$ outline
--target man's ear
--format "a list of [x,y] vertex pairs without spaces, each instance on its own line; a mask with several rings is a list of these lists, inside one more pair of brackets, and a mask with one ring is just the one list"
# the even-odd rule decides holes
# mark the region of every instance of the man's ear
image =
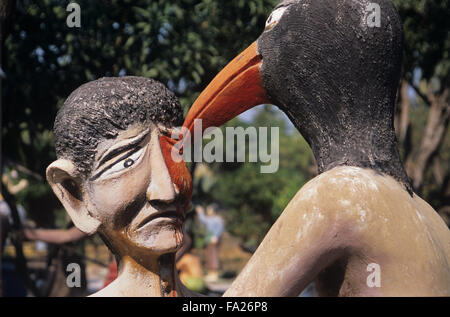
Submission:
[[82,182],[81,178],[77,177],[77,171],[75,166],[71,161],[63,159],[59,159],[48,166],[46,173],[47,180],[52,188],[54,193],[60,200],[76,227],[87,234],[92,234],[96,232],[100,224],[100,221],[92,216],[88,211],[84,199],[84,191],[82,187]]

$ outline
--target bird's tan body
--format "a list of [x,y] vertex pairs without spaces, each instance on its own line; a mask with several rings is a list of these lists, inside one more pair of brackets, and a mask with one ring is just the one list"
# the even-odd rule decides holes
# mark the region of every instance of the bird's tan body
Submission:
[[[224,296],[295,296],[311,282],[315,281],[320,295],[357,296],[450,296],[450,231],[432,207],[415,194],[411,197],[401,184],[392,178],[369,169],[341,166],[328,171],[318,176],[302,187],[273,226],[252,258]],[[368,269],[372,263],[379,265],[379,285],[368,283],[374,270]]]

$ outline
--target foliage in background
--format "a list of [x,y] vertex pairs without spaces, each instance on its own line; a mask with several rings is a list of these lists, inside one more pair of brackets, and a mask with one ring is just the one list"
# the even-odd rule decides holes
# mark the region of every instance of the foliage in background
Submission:
[[[255,246],[261,241],[267,231],[299,189],[314,175],[314,170],[312,154],[307,144],[296,129],[295,130],[277,108],[270,106],[264,106],[258,112],[250,123],[235,119],[223,127],[236,126],[246,128],[250,126],[258,128],[267,127],[269,131],[271,127],[279,127],[279,170],[275,173],[261,174],[260,167],[269,163],[216,163],[211,165],[215,182],[208,194],[213,201],[220,202],[227,211],[225,217],[229,230],[234,234],[242,238],[247,244]],[[267,137],[268,141],[267,150],[271,151],[270,132]],[[247,143],[246,150],[247,155],[249,145]],[[201,201],[208,200],[205,196]]]
[[[448,128],[450,117],[450,0],[393,0],[402,18],[405,37],[405,48],[403,74],[399,89],[399,97],[395,122],[397,133],[407,172],[412,181],[415,191],[431,204],[450,225],[450,132]],[[414,97],[410,98],[413,90]]]
[[[151,77],[163,82],[179,96],[186,110],[199,93],[228,61],[254,41],[263,29],[265,20],[278,0],[77,0],[81,8],[81,28],[67,28],[66,23],[68,1],[54,0],[18,0],[14,14],[12,30],[3,47],[2,64],[6,77],[2,82],[2,158],[6,157],[15,165],[19,164],[40,175],[41,180],[26,173],[21,173],[31,184],[20,197],[30,215],[41,223],[50,225],[43,215],[63,210],[44,181],[45,167],[55,159],[51,129],[57,110],[72,91],[85,82],[105,76],[137,75]],[[396,121],[399,138],[409,174],[417,184],[416,189],[436,208],[446,208],[449,204],[449,180],[448,93],[450,38],[449,33],[450,11],[449,0],[394,0],[404,22],[406,46],[404,69]],[[207,186],[197,186],[197,200],[218,201],[227,211],[228,229],[251,244],[259,242],[272,223],[301,186],[314,175],[313,161],[308,147],[297,131],[292,131],[273,108],[267,107],[260,111],[251,124],[234,119],[229,125],[280,126],[280,171],[275,174],[259,174],[259,164],[210,164],[212,175]],[[416,94],[408,93],[412,88]]]
[[[3,47],[2,66],[7,76],[2,88],[3,105],[2,110],[2,156],[39,174],[45,179],[45,169],[55,158],[51,131],[57,110],[72,91],[85,82],[105,76],[136,75],[155,78],[167,85],[179,95],[184,106],[188,108],[198,94],[224,65],[237,53],[255,39],[265,22],[266,16],[276,1],[246,1],[177,0],[169,1],[139,0],[107,0],[95,1],[81,0],[77,1],[81,8],[81,28],[67,28],[66,23],[68,1],[52,0],[31,1],[18,0],[14,14],[12,30]],[[59,205],[47,185],[41,204],[31,198],[42,183],[33,178],[30,182],[29,193],[22,202],[38,221],[42,213],[51,213]]]
[[422,75],[422,79],[429,80],[434,77],[448,84],[450,69],[450,0],[394,0],[393,1],[401,16],[403,24],[405,37],[404,74],[404,78],[413,84],[414,71],[420,69]]

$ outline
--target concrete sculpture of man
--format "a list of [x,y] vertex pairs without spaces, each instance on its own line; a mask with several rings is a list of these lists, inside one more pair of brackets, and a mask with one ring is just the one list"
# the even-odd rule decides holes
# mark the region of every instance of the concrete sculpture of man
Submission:
[[53,190],[64,206],[76,226],[87,234],[98,232],[117,258],[119,275],[117,279],[95,295],[102,296],[179,296],[192,295],[179,281],[175,268],[175,252],[180,248],[182,241],[182,225],[192,192],[191,177],[184,163],[175,163],[171,158],[171,149],[174,141],[169,138],[172,128],[179,126],[183,119],[181,106],[175,96],[163,85],[153,80],[137,77],[105,78],[82,85],[70,95],[57,115],[54,128],[56,149],[58,159],[47,168],[47,178]]

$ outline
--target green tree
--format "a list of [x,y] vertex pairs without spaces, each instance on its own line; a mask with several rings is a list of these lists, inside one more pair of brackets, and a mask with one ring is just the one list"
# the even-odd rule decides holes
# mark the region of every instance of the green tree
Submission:
[[[2,110],[3,124],[2,129],[3,157],[15,166],[19,164],[40,175],[38,179],[32,178],[31,184],[22,200],[31,214],[38,218],[45,212],[51,213],[59,205],[44,181],[45,168],[56,158],[53,145],[52,126],[57,110],[72,91],[85,82],[105,76],[137,75],[154,78],[166,84],[180,96],[186,109],[199,93],[222,67],[237,53],[255,39],[263,26],[267,15],[275,1],[245,1],[178,0],[170,1],[139,0],[77,1],[81,8],[81,28],[69,28],[66,24],[68,1],[54,0],[42,0],[38,1],[18,0],[13,16],[13,23],[10,34],[3,47],[2,66],[6,76],[2,86],[3,105]],[[40,199],[48,204],[37,203]]]
[[[57,110],[72,91],[85,82],[104,76],[135,75],[151,77],[161,81],[177,93],[186,109],[224,65],[256,39],[263,29],[265,20],[278,0],[133,0],[79,0],[81,11],[81,28],[69,28],[66,24],[68,0],[18,0],[13,13],[11,31],[8,37],[2,33],[3,46],[1,64],[6,77],[2,82],[2,158],[7,158],[10,165],[24,167],[22,175],[28,177],[31,185],[20,199],[32,216],[38,219],[61,208],[44,180],[45,168],[55,157],[51,130]],[[450,150],[448,133],[449,111],[449,27],[450,15],[449,0],[394,0],[404,23],[406,47],[405,60],[396,121],[397,130],[408,172],[417,191],[436,208],[443,210],[448,207]],[[280,125],[280,171],[273,175],[261,175],[257,164],[235,164],[211,165],[215,181],[204,193],[199,193],[198,198],[220,201],[229,211],[229,229],[249,241],[259,241],[266,231],[298,189],[314,175],[313,160],[306,144],[297,131],[291,131],[274,111],[268,108],[261,111],[251,124],[259,126]],[[0,17],[3,26],[6,19],[0,6]],[[408,92],[412,88],[416,94],[413,99]],[[42,222],[51,223],[52,216],[48,219]],[[31,177],[33,172],[41,177]],[[232,124],[244,124],[235,120]]]
[[[402,80],[399,87],[397,112],[395,121],[397,133],[407,172],[412,180],[415,191],[421,195],[450,223],[450,134],[448,129],[450,116],[450,0],[393,0],[403,20],[405,39],[405,50]],[[411,99],[411,89],[415,93]]]
[[[246,155],[245,163],[237,162],[237,150],[233,162],[216,163],[210,164],[211,174],[202,173],[201,178],[213,184],[205,190],[197,192],[199,202],[219,202],[226,211],[225,215],[228,230],[233,234],[242,238],[245,244],[256,246],[262,239],[267,231],[299,189],[316,174],[311,150],[298,131],[291,125],[286,117],[274,106],[266,105],[257,111],[255,116],[249,123],[239,118],[234,119],[222,127],[222,133],[226,137],[226,127],[256,128],[263,127],[268,128],[268,150],[270,154],[271,146],[270,128],[275,127],[279,129],[279,140],[278,144],[279,154],[279,170],[274,173],[262,174],[260,167],[269,163],[249,163],[249,145],[248,141],[245,147]],[[228,135],[223,145],[224,153],[229,141]]]
[[68,0],[9,0],[0,2],[1,44],[1,66],[5,76],[2,81],[2,166],[19,170],[21,177],[28,178],[30,185],[18,195],[18,201],[25,206],[29,216],[41,226],[53,227],[56,219],[64,220],[66,214],[45,181],[45,169],[55,158],[52,130],[53,122],[57,111],[71,92],[84,83],[105,76],[137,75],[151,77],[164,83],[177,94],[186,108],[221,68],[239,51],[243,49],[257,36],[265,21],[267,13],[274,4],[275,0],[243,0],[223,1],[201,0],[101,0],[96,1],[78,0],[81,10],[81,28],[69,28],[66,24]]
[[[411,178],[416,192],[429,201],[450,224],[450,184],[450,139],[448,126],[450,113],[449,103],[450,35],[450,1],[414,0],[393,0],[404,22],[405,40],[405,52],[403,70],[395,121],[400,147],[408,174]],[[310,165],[313,159],[305,142],[297,132],[292,135],[286,134],[283,128],[280,137],[280,169],[275,175],[260,175],[259,166],[254,164],[225,164],[219,169],[215,170],[216,182],[211,192],[215,200],[223,202],[229,210],[228,217],[229,230],[253,244],[258,243],[272,223],[303,184],[315,174],[315,170]],[[273,112],[266,108],[252,124],[258,126],[277,125],[284,128],[284,123],[277,120]],[[233,121],[229,124],[243,125],[242,121]]]

